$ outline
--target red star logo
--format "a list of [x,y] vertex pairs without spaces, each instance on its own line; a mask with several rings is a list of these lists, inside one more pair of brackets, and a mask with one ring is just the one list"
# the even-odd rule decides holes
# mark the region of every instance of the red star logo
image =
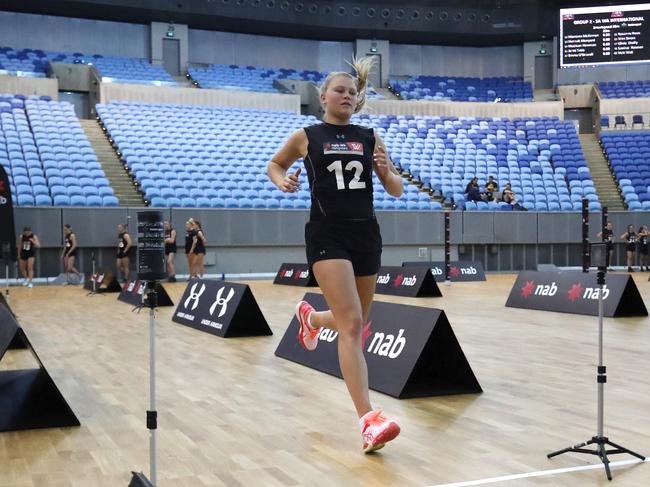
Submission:
[[449,271],[450,276],[458,276],[460,273],[459,269],[455,266],[450,268],[450,273]]
[[528,298],[532,293],[534,289],[535,285],[534,281],[527,281],[525,285],[525,286],[522,287],[521,292],[521,296],[525,298]]
[[581,285],[580,283],[574,283],[568,293],[567,292],[569,301],[575,302],[582,294],[584,289]]
[[6,191],[6,187],[4,181],[0,181],[0,192],[4,192]]
[[299,280],[300,278],[301,270],[299,269],[294,273],[293,277],[295,280]]
[[367,340],[373,333],[371,330],[371,327],[372,321],[370,321],[363,327],[362,332],[362,347],[361,345],[362,350],[365,349],[365,344]]
[[394,287],[399,287],[403,280],[403,274],[399,274],[394,280],[393,283]]

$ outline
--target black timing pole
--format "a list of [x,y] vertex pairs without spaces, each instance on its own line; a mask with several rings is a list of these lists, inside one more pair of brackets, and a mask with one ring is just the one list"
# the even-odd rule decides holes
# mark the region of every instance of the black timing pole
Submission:
[[588,208],[589,200],[585,198],[582,201],[582,270],[585,274],[589,272],[590,259],[589,250],[589,212]]

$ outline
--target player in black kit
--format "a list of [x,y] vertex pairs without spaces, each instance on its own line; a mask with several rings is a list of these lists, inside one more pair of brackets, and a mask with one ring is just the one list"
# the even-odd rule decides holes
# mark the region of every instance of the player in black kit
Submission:
[[35,261],[35,248],[40,247],[40,242],[37,236],[32,231],[31,227],[24,227],[23,231],[18,241],[19,255],[19,267],[24,279],[23,286],[33,288],[34,263]]
[[634,225],[630,224],[627,228],[627,231],[620,238],[626,241],[626,256],[627,260],[628,272],[634,272],[633,266],[634,264],[634,259],[636,252],[637,236]]
[[296,312],[300,325],[299,341],[308,351],[316,348],[320,331],[322,327],[338,331],[338,351],[340,368],[358,415],[362,433],[364,453],[377,450],[396,437],[400,430],[396,422],[388,419],[378,410],[373,410],[369,399],[367,367],[362,348],[362,331],[367,321],[374,294],[382,249],[380,231],[373,208],[373,170],[389,194],[399,198],[403,191],[402,179],[394,168],[382,140],[372,129],[350,124],[351,116],[364,106],[368,74],[372,66],[372,57],[353,61],[356,76],[343,72],[330,73],[321,87],[320,100],[325,112],[323,123],[296,130],[268,164],[268,177],[284,192],[298,191],[300,169],[291,174],[286,173],[296,160],[303,157],[311,191],[310,219],[305,228],[306,251],[308,262],[330,307],[329,311],[317,312],[306,302],[297,303]]
[[195,255],[191,252],[194,241],[195,231],[194,225],[194,221],[191,217],[190,219],[186,221],[185,226],[186,231],[185,236],[185,243],[184,248],[186,256],[188,263],[188,273],[190,278],[194,277],[194,267]]
[[124,282],[129,278],[130,262],[130,257],[132,246],[132,241],[126,230],[126,226],[123,224],[117,224],[118,236],[117,259],[117,277],[120,281],[120,273],[122,274]]
[[648,238],[650,235],[647,225],[640,225],[638,232],[638,242],[639,262],[641,271],[649,271],[648,264]]
[[77,246],[77,239],[75,234],[72,230],[70,224],[65,224],[63,229],[64,233],[64,246],[62,252],[62,258],[64,266],[64,272],[67,274],[72,273],[79,274],[79,272],[75,265]]
[[194,219],[193,243],[191,249],[191,253],[194,257],[193,262],[193,277],[203,277],[205,269],[204,262],[206,251],[206,246],[205,248],[206,241],[200,221]]
[[168,282],[176,282],[174,260],[177,251],[176,238],[176,230],[171,225],[170,221],[164,221],[165,241],[165,253],[168,276]]

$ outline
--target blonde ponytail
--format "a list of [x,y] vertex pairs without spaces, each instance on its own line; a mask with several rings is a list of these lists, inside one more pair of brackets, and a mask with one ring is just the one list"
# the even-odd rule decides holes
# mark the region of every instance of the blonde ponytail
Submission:
[[353,57],[351,63],[347,63],[356,71],[356,77],[358,94],[357,96],[358,100],[357,105],[355,108],[355,113],[358,113],[363,107],[365,105],[369,74],[375,63],[375,58],[372,56],[360,57],[362,58]]
[[351,62],[346,62],[354,69],[356,76],[342,71],[329,73],[320,88],[320,93],[324,95],[332,79],[339,76],[347,77],[355,81],[357,89],[357,104],[354,111],[356,114],[362,109],[366,102],[366,96],[369,74],[375,62],[375,58],[372,56],[358,58],[353,57]]

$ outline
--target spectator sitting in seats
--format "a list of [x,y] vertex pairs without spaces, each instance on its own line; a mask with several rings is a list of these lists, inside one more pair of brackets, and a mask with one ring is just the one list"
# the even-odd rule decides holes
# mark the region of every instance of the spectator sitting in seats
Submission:
[[520,205],[513,190],[512,191],[511,183],[506,183],[505,187],[502,193],[502,201],[503,201],[513,206],[513,209],[521,211],[527,211],[527,209]]
[[485,186],[485,191],[484,193],[487,201],[497,201],[498,183],[494,179],[492,175],[490,175],[487,182]]
[[466,200],[471,201],[477,202],[478,201],[482,201],[481,193],[480,192],[478,182],[478,178],[474,177],[467,185],[465,190]]

